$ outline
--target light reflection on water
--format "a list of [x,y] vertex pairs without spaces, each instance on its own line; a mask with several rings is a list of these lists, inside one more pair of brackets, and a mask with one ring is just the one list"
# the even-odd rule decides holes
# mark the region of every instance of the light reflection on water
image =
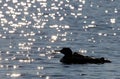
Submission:
[[[96,67],[97,73],[91,65],[79,66],[81,67],[80,69],[77,65],[75,69],[73,66],[61,65],[59,62],[61,55],[53,50],[60,49],[63,47],[71,47],[74,51],[78,51],[81,53],[90,55],[94,56],[105,56],[109,58],[113,58],[113,60],[118,60],[111,56],[118,56],[119,46],[119,38],[120,40],[119,33],[120,27],[119,20],[120,16],[119,15],[119,1],[111,0],[110,1],[106,0],[95,1],[93,0],[49,0],[51,1],[43,0],[28,0],[24,1],[14,0],[0,0],[0,56],[0,71],[0,75],[2,79],[11,78],[18,78],[22,79],[26,78],[30,79],[31,78],[42,78],[46,79],[55,78],[67,78],[71,79],[76,78],[76,79],[81,77],[84,78],[89,78],[93,79],[98,77],[98,73],[102,73],[104,71],[100,71],[101,66],[92,65]],[[112,76],[113,77],[118,76],[118,71],[114,70],[114,66],[107,68],[108,64],[102,66],[106,67],[104,74],[100,77],[107,78]],[[118,69],[119,65],[114,64]],[[107,77],[103,75],[107,73]],[[114,72],[108,72],[112,70]],[[111,74],[114,73],[115,75]]]

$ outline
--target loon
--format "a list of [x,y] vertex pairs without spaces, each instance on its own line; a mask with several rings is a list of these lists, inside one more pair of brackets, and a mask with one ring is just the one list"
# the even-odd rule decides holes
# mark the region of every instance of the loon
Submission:
[[66,47],[67,48],[63,48],[63,49],[59,51],[63,54],[65,55],[63,56],[65,57],[61,58],[60,62],[64,63],[65,64],[98,64],[111,63],[111,61],[104,58],[104,57],[99,58],[89,57],[91,56],[86,56],[79,54],[76,52],[73,53],[71,49]]

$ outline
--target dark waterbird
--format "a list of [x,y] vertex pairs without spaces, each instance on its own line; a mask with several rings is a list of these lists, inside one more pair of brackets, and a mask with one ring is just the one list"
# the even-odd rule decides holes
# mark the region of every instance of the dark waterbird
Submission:
[[98,64],[111,63],[111,61],[104,58],[104,57],[99,58],[89,57],[91,56],[86,56],[79,54],[76,52],[73,53],[71,49],[69,48],[63,48],[63,49],[59,51],[63,54],[64,54],[64,57],[59,61],[65,64],[89,64],[87,63],[94,64]]

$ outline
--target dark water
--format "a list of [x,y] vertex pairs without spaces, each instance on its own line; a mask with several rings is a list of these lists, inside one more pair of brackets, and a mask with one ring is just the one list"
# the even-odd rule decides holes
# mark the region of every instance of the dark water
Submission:
[[[119,55],[120,49],[120,0],[0,0],[0,78],[3,79],[120,79],[120,53]],[[75,65],[65,65],[60,63],[59,61],[62,56],[64,56],[53,50],[59,50],[63,47],[70,47],[74,51],[78,51],[86,55],[98,57],[105,57],[111,60],[113,63],[97,65],[95,64]]]

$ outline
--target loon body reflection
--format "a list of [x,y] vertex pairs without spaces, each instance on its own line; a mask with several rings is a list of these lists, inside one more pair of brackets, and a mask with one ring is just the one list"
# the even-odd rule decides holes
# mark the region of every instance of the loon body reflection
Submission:
[[86,63],[95,64],[100,64],[109,63],[112,61],[108,60],[107,60],[103,57],[99,58],[95,58],[87,56],[82,55],[75,52],[73,53],[71,49],[69,48],[63,48],[63,49],[59,51],[63,54],[64,54],[64,57],[59,61],[65,64],[88,64]]

